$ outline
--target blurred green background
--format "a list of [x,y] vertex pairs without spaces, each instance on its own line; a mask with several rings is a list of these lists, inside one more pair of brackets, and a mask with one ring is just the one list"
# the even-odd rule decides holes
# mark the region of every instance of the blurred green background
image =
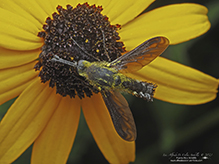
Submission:
[[[206,104],[193,106],[176,105],[156,100],[152,103],[148,103],[145,101],[134,97],[130,95],[125,95],[125,96],[129,103],[134,116],[137,128],[136,153],[136,159],[134,164],[142,164],[146,163],[151,164],[162,164],[173,163],[168,155],[171,153],[201,153],[210,153],[212,156],[207,159],[200,162],[212,164],[219,163],[219,96],[213,101]],[[145,11],[148,11],[158,7],[173,3],[190,2],[198,3],[206,6],[209,10],[208,16],[212,25],[211,29],[204,35],[185,43],[180,44],[178,45],[170,46],[163,56],[183,64],[193,67],[219,79],[219,0],[183,0],[157,0]],[[78,132],[75,140],[74,145],[69,157],[67,164],[89,164],[94,163],[103,164],[107,164],[107,162],[98,148],[90,132],[82,114],[80,121]],[[32,147],[30,147],[23,155],[16,160],[13,164],[29,164],[30,162],[31,151]],[[12,100],[0,106],[0,119],[2,118],[14,100]]]

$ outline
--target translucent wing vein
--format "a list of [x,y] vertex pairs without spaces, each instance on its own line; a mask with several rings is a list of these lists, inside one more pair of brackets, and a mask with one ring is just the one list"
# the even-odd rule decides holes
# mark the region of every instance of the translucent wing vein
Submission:
[[146,41],[131,51],[118,58],[110,63],[111,68],[112,67],[114,67],[118,70],[132,72],[136,71],[140,69],[151,62],[152,61],[157,57],[162,54],[164,50],[168,47],[169,43],[168,39],[164,37],[156,37]]
[[112,121],[117,132],[124,140],[130,141],[134,141],[136,138],[136,128],[132,113],[127,102],[123,96],[118,92],[114,92],[104,91],[102,93],[103,100],[104,100],[109,112],[111,116]]

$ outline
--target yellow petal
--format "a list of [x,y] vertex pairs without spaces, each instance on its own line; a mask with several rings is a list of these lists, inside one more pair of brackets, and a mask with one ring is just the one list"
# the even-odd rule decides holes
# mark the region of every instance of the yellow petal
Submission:
[[138,0],[120,1],[116,0],[117,4],[114,6],[110,6],[112,7],[109,13],[110,20],[112,23],[113,24],[117,24],[124,25],[128,22],[135,18],[136,17],[147,8],[150,4],[154,2],[156,0]]
[[37,59],[39,55],[40,51],[39,49],[30,51],[15,51],[7,49],[0,47],[0,69],[9,68],[19,66],[28,63]]
[[91,98],[87,98],[83,99],[82,106],[83,113],[89,128],[97,144],[105,157],[108,161],[110,163],[128,163],[135,160],[135,142],[128,142],[122,139],[117,133],[114,127],[109,113],[100,94],[94,94]]
[[10,25],[18,28],[28,32],[34,34],[38,33],[38,29],[35,24],[34,24],[30,21],[23,17],[5,9],[0,8],[0,15],[1,13],[0,21],[1,23],[5,23],[6,25]]
[[27,50],[39,48],[42,44],[41,38],[37,37],[38,30],[37,27],[28,20],[5,9],[0,9],[0,13],[1,15],[0,20],[1,24],[0,29],[0,35],[1,39],[0,42],[0,46],[10,49]]
[[[36,4],[39,6],[40,10],[43,10],[46,15],[43,15],[45,16],[43,20],[44,22],[48,16],[52,16],[52,14],[56,11],[56,7],[61,4],[56,3],[58,4],[50,3],[52,2],[48,0],[44,1],[46,0],[36,0]],[[41,17],[43,18],[43,16]]]
[[126,46],[128,50],[132,49],[144,41],[156,36],[166,36],[170,40],[170,44],[176,44],[192,39],[201,35],[207,31],[210,27],[210,23],[207,16],[206,17],[207,12],[207,8],[203,6],[196,4],[188,4],[177,4],[165,6],[148,12],[137,18],[124,26],[120,31],[120,35]]
[[215,79],[215,78],[201,72],[190,67],[177,63],[161,57],[159,57],[150,64],[139,71],[129,76],[141,80],[147,80],[156,83],[158,86],[155,93],[155,98],[165,101],[178,104],[190,104],[192,105],[205,103],[215,99],[219,82],[219,80]]
[[[98,5],[103,7],[103,11],[101,12],[105,13],[103,12],[108,5],[111,1],[112,0],[103,0],[105,1],[101,0],[96,0],[95,4],[98,6]],[[88,0],[88,2],[89,2],[89,1]]]
[[36,79],[19,97],[15,102],[10,108],[2,120],[0,126],[0,163],[11,163],[18,157],[31,145],[41,132],[51,117],[57,106],[61,98],[61,97],[55,94],[55,89],[48,88],[48,85],[40,83],[39,79]]
[[[30,15],[31,15],[42,24],[44,23],[46,18],[49,16],[43,8],[39,5],[37,0],[36,1],[34,0],[30,1],[22,0],[14,0],[13,2],[19,6],[20,6]],[[23,16],[23,13],[19,13],[22,14]],[[47,7],[49,7],[48,5]]]
[[[66,2],[61,6],[65,7],[67,3],[68,4],[69,4],[73,6],[74,7],[75,7],[79,4],[82,4],[87,2],[90,6],[91,5],[102,6],[103,8],[103,12],[105,9],[111,1],[112,0],[103,0],[105,1],[101,0],[86,0],[88,1],[80,0],[74,1],[70,0],[66,0],[68,1]],[[57,1],[61,1],[61,2],[64,0],[55,0]],[[59,2],[57,3],[55,4],[57,4],[61,3]]]
[[17,97],[19,95],[34,81],[34,79],[30,79],[30,80],[24,83],[23,83],[20,85],[16,87],[10,89],[5,92],[0,94],[0,105],[12,99],[13,98]]
[[8,35],[2,34],[0,34],[1,37],[0,42],[0,46],[4,47],[5,48],[17,50],[31,50],[36,49],[42,46],[43,43],[39,42],[33,42],[25,40],[23,40],[23,39]]
[[[1,1],[0,6],[1,8],[6,9],[9,11],[10,11],[16,15],[21,16],[31,22],[39,29],[43,28],[42,27],[42,23],[44,22],[40,22],[35,16],[35,15],[30,14],[27,9],[26,11],[22,4],[21,6],[18,2],[20,0],[13,0],[15,1],[9,0],[6,1]],[[27,0],[25,5],[24,3],[25,6],[27,3],[27,7],[29,4]],[[35,7],[33,6],[29,6],[29,8]]]
[[[14,76],[30,71],[32,71],[33,75],[34,73],[35,72],[33,68],[36,62],[30,62],[32,63],[28,63],[20,66],[7,68],[8,69],[0,69],[0,74],[1,74],[0,78],[0,82],[14,77]],[[12,78],[12,81],[16,79],[15,77],[13,80]],[[20,80],[22,78],[21,76]]]
[[[73,6],[74,7],[75,7],[79,4],[83,4],[87,2],[90,6],[91,5],[97,4],[97,0],[86,0],[88,1],[82,0],[75,0],[77,1],[71,0],[65,0],[65,4],[64,1],[62,7],[65,8],[66,8],[66,5],[69,4]],[[102,2],[98,3],[100,4],[101,3],[102,5]],[[58,0],[61,1],[63,0]],[[105,1],[107,2],[108,0]]]
[[68,3],[67,0],[49,0],[49,1],[53,7],[57,7],[59,5],[63,6],[63,7],[67,5],[65,4],[69,4],[74,3],[76,2],[71,0],[70,1],[68,0]]
[[[35,62],[33,62],[31,63],[17,67],[15,67],[7,69],[0,70],[0,104],[1,104],[19,95],[25,88],[29,83],[35,79],[38,74],[37,72],[36,72],[32,69],[34,65]],[[38,80],[40,79],[38,78],[37,78]]]
[[79,97],[72,99],[68,97],[64,97],[66,98],[62,98],[61,102],[43,131],[37,139],[34,144],[33,149],[31,161],[31,164],[64,164],[67,162],[68,156],[71,150],[78,126],[80,115],[80,101]]

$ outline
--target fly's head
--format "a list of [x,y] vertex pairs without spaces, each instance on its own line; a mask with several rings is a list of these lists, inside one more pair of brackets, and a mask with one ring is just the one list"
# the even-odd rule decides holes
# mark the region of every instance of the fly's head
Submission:
[[87,77],[87,74],[86,73],[89,66],[91,66],[92,63],[88,61],[84,60],[80,60],[78,61],[77,70],[79,75],[85,77]]

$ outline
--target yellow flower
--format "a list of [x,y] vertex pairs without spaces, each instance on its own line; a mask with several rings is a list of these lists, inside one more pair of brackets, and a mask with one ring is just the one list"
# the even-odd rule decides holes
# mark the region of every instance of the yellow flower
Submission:
[[[56,94],[56,89],[49,87],[48,82],[42,83],[38,76],[39,72],[33,69],[37,62],[43,44],[43,40],[37,36],[38,32],[42,31],[42,27],[47,17],[51,17],[58,5],[65,7],[68,3],[74,7],[79,3],[83,3],[86,1],[62,0],[38,0],[34,1],[18,0],[9,0],[0,2],[0,34],[1,38],[0,43],[0,104],[1,104],[17,96],[19,96],[3,118],[0,125],[0,163],[5,164],[13,162],[18,157],[34,142],[31,163],[41,164],[55,163],[60,164],[66,162],[74,141],[78,125],[81,107],[91,132],[96,142],[106,159],[111,163],[128,163],[135,160],[135,141],[127,142],[120,138],[116,132],[113,125],[109,114],[100,94],[93,94],[92,98],[87,97],[80,99],[77,95],[75,98],[63,97],[59,94]],[[143,1],[139,0],[131,1],[106,0],[102,2],[93,0],[87,1],[91,5],[95,4],[103,7],[102,14],[108,17],[112,25],[120,24],[122,28],[118,31],[122,42],[125,44],[126,50],[130,50],[146,40],[156,36],[164,36],[168,38],[171,44],[177,44],[194,38],[204,33],[210,28],[210,24],[206,15],[208,10],[203,6],[196,4],[178,4],[165,6],[143,14],[137,17],[141,12],[151,4],[154,0],[147,0]],[[200,104],[213,100],[216,96],[219,81],[212,77],[201,72],[174,62],[164,58],[159,57],[150,64],[139,71],[128,75],[134,78],[141,80],[147,80],[156,83],[158,87],[155,93],[155,98],[173,103],[184,104]]]

